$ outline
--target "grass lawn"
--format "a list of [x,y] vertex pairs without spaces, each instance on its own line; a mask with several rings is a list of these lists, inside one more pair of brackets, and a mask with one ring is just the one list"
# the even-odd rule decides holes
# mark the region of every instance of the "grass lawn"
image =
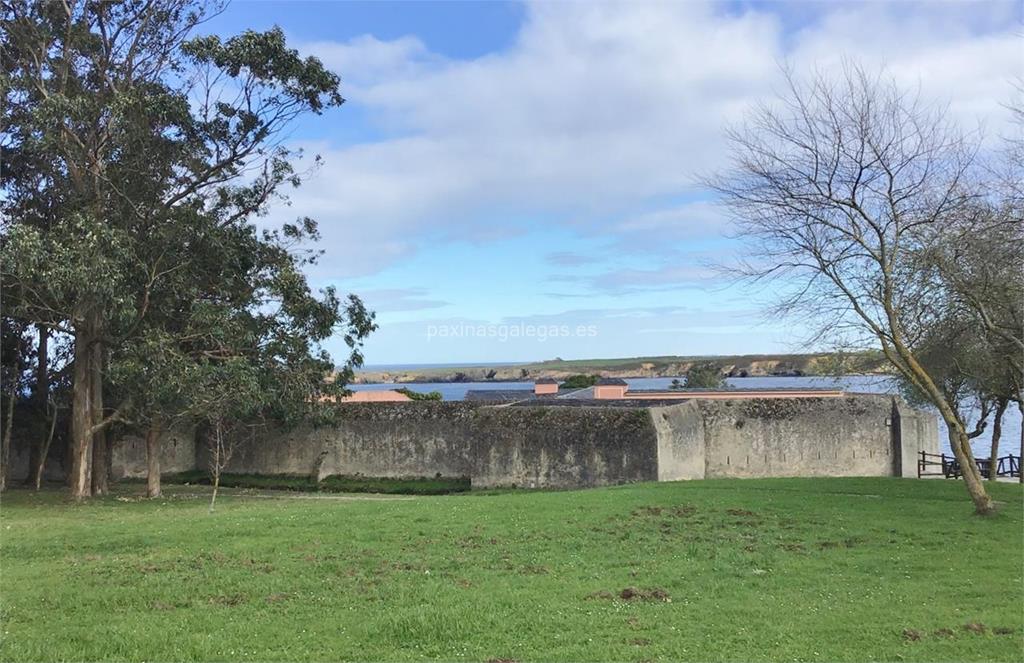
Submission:
[[211,515],[194,488],[176,488],[169,498],[153,502],[114,497],[79,506],[67,504],[60,493],[9,492],[0,507],[0,655],[1,660],[276,660],[588,660],[1021,660],[1024,656],[1024,618],[1022,489],[1011,483],[991,487],[996,498],[1006,503],[995,518],[975,518],[957,482],[886,479],[784,479],[645,484],[591,490],[350,499],[245,496],[229,490]]

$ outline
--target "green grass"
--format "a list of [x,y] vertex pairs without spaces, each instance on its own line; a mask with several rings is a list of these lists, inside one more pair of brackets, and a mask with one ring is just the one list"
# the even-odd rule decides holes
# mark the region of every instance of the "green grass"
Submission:
[[[376,478],[336,475],[324,477],[318,484],[311,476],[283,475],[236,474],[226,473],[221,475],[221,486],[229,487],[312,492],[402,494],[419,495],[443,495],[471,490],[470,478]],[[165,475],[161,478],[163,483],[207,485],[212,483],[209,473],[198,470]]]
[[647,484],[569,492],[513,492],[435,497],[261,498],[229,490],[211,515],[198,487],[174,487],[168,498],[152,502],[117,496],[74,507],[53,491],[39,495],[17,490],[4,496],[0,516],[0,609],[3,661],[40,660],[513,660],[1020,660],[1024,654],[1022,566],[1022,490],[1006,483],[991,488],[1004,507],[995,518],[975,518],[958,482],[885,479],[788,479]]

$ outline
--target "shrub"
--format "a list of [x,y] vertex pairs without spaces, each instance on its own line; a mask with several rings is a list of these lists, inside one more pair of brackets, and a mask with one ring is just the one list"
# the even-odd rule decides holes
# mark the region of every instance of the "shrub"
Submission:
[[419,400],[437,401],[441,401],[443,398],[441,393],[437,391],[433,391],[425,393],[414,391],[404,387],[395,390],[396,392],[401,393],[407,396],[412,400],[421,401]]
[[580,374],[570,376],[561,384],[560,388],[573,389],[578,389],[591,387],[595,385],[600,378],[596,375],[587,375]]
[[694,363],[685,374],[687,388],[721,388],[725,386],[725,380],[719,366],[713,362]]

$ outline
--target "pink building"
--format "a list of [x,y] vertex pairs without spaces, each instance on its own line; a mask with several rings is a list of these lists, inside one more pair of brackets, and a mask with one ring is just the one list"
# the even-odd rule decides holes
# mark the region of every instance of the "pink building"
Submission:
[[394,390],[365,390],[363,391],[354,391],[350,395],[343,398],[341,402],[393,402],[410,401],[409,396]]
[[538,378],[534,384],[534,394],[538,396],[547,395],[557,395],[559,390],[559,385],[558,381],[552,378]]
[[626,397],[626,393],[628,389],[628,385],[624,380],[617,378],[601,378],[596,384],[594,388],[594,397],[597,399],[621,399]]

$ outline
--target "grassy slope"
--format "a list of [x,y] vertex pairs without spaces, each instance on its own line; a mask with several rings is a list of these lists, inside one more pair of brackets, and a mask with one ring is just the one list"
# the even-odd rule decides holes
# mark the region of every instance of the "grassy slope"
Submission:
[[[4,497],[0,519],[2,660],[315,660],[512,659],[523,660],[1020,660],[1022,653],[1022,491],[1004,483],[992,489],[1007,504],[994,519],[973,518],[959,483],[886,479],[793,479],[646,484],[573,492],[532,492],[354,501],[225,497],[214,515],[197,498],[126,502],[112,498],[77,507],[64,504],[57,495],[15,492]],[[666,591],[672,600],[630,601],[600,596],[630,587]],[[971,621],[986,625],[985,635],[963,629]],[[921,632],[919,641],[904,637],[904,628]]]

